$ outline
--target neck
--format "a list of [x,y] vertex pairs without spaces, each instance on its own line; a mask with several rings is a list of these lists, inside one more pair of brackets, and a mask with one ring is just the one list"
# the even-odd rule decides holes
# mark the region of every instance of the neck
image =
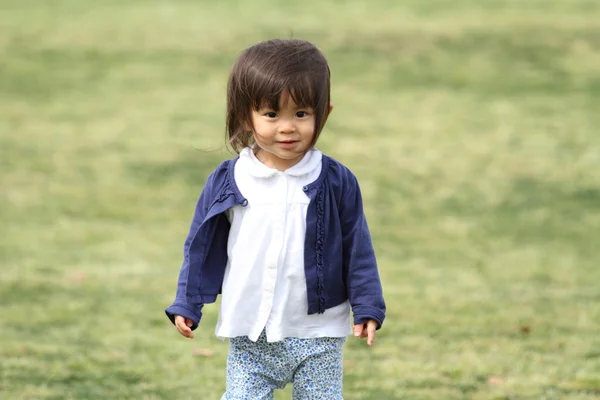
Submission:
[[254,154],[259,161],[268,167],[283,172],[297,164],[301,161],[305,154],[304,152],[297,157],[292,159],[283,159],[276,156],[268,152],[261,149],[261,148],[257,146],[254,150]]

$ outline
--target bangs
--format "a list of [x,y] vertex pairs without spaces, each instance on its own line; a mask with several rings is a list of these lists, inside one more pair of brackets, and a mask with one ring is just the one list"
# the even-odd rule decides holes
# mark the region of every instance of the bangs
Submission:
[[318,96],[314,95],[319,92],[312,86],[317,82],[311,82],[310,76],[299,77],[291,82],[286,82],[282,80],[277,81],[273,79],[266,80],[265,82],[257,82],[257,88],[253,93],[254,95],[251,101],[252,107],[256,112],[262,108],[267,108],[275,111],[279,111],[280,100],[287,101],[286,97],[290,97],[299,108],[308,108],[317,109],[319,104]]

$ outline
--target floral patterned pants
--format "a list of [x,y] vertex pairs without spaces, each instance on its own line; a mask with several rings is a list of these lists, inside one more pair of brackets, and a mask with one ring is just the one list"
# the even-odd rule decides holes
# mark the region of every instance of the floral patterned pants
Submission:
[[342,400],[342,348],[346,338],[315,338],[309,339],[287,338],[281,341],[272,343],[267,342],[264,332],[255,343],[244,337],[231,338],[227,366],[226,392],[220,400],[272,400],[274,389],[281,389],[288,383],[293,383],[293,400]]

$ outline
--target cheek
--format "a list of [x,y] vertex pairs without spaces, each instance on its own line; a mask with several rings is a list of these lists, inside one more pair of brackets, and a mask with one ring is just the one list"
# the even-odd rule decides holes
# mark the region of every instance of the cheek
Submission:
[[301,128],[303,133],[306,135],[313,135],[315,130],[314,119],[313,121],[309,121],[303,122],[303,124]]
[[255,132],[253,135],[254,141],[261,147],[268,145],[269,139],[269,137]]
[[273,128],[270,124],[262,122],[256,122],[254,125],[254,137],[258,136],[262,138],[262,140],[267,140],[271,137],[275,135],[275,132]]

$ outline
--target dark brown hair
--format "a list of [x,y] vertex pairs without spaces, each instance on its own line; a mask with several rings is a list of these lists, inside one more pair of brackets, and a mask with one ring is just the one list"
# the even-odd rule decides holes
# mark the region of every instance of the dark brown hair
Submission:
[[258,111],[264,105],[278,112],[280,96],[286,90],[298,107],[311,107],[315,114],[315,132],[311,147],[315,144],[329,114],[330,98],[330,71],[326,58],[311,42],[291,39],[287,40],[275,39],[256,44],[243,51],[234,64],[228,81],[227,96],[226,139],[236,153],[254,142],[252,132],[246,128],[253,128],[251,118],[252,110]]

